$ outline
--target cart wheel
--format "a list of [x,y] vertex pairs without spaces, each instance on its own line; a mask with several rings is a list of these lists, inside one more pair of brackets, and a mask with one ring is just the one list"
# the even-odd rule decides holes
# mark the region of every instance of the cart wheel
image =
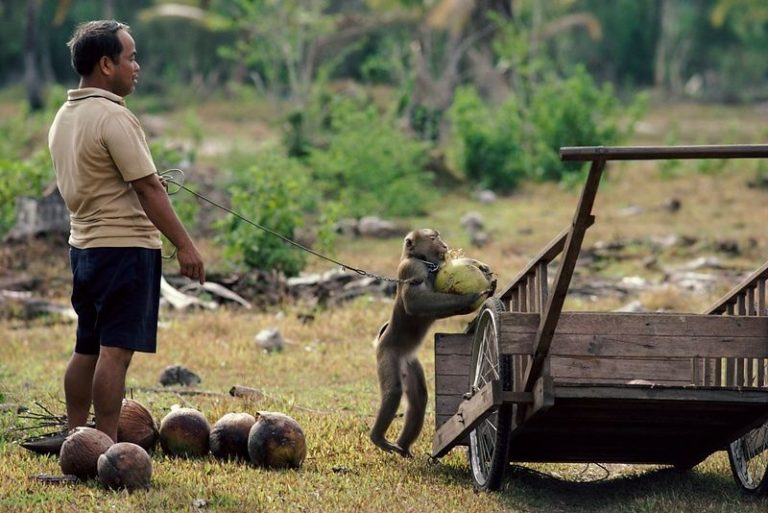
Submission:
[[[498,410],[490,415],[470,433],[469,446],[469,460],[475,486],[482,490],[498,490],[502,482],[504,471],[508,463],[508,446],[512,415],[512,405],[502,405]],[[496,298],[489,298],[484,304],[478,317],[473,343],[470,373],[470,391],[475,391],[491,380],[502,378],[501,372],[499,349],[500,325],[499,314],[504,311],[503,303]]]
[[730,465],[734,478],[739,486],[745,491],[751,494],[768,494],[768,422],[749,432],[729,445],[727,449]]

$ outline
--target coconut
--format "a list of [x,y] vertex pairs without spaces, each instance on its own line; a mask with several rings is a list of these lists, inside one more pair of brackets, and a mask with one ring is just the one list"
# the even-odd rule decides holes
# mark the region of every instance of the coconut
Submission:
[[154,448],[159,438],[159,433],[157,424],[148,409],[138,402],[131,399],[123,399],[118,425],[117,442],[128,442],[136,444],[140,446],[146,451],[152,451]]
[[127,442],[120,442],[113,445],[98,457],[97,466],[98,476],[104,487],[115,489],[126,489],[130,491],[138,489],[149,489],[152,472],[152,463],[149,455],[144,448],[136,444]]
[[162,419],[159,430],[161,447],[166,454],[175,456],[198,457],[204,456],[208,453],[209,445],[210,424],[204,415],[196,409],[190,408],[178,408],[171,411]]
[[306,444],[304,434],[299,424],[292,418],[282,413],[270,412],[259,412],[259,416],[250,430],[248,440],[248,451],[251,462],[258,466],[273,468],[300,467],[306,457]]
[[107,450],[113,443],[112,439],[106,434],[94,428],[88,427],[78,427],[69,432],[61,447],[59,455],[61,471],[65,474],[72,474],[83,480],[97,476],[97,464],[99,456]]
[[[435,291],[454,294],[465,294],[480,293],[488,289],[491,285],[492,274],[488,273],[484,273],[477,265],[477,261],[469,258],[458,258],[448,261],[440,267],[435,277]],[[482,295],[472,306],[473,310],[478,308],[482,305],[486,298]]]
[[248,460],[249,456],[248,451],[248,439],[250,430],[256,421],[254,416],[248,413],[226,413],[212,426],[209,438],[210,450],[214,457],[221,459],[237,459]]

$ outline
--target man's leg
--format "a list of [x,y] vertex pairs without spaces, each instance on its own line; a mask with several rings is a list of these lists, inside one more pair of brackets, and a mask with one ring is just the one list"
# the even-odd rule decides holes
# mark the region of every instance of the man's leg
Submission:
[[117,432],[119,416],[124,395],[126,374],[134,351],[113,347],[102,346],[95,369],[93,380],[93,400],[96,423],[96,428],[110,436],[113,441],[117,441]]
[[96,366],[98,355],[92,355],[73,353],[66,370],[64,378],[64,383],[67,413],[68,428],[72,429],[86,424],[91,406],[94,371]]

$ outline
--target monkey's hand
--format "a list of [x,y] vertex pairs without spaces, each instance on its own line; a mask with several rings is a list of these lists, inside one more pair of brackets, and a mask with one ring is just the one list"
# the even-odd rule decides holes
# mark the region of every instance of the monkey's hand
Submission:
[[497,285],[497,277],[493,274],[492,277],[490,281],[490,285],[486,292],[488,292],[488,297],[491,297],[495,293]]

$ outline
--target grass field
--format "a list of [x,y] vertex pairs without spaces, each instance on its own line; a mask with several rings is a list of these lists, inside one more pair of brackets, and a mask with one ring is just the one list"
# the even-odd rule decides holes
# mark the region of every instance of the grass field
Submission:
[[[390,312],[389,299],[365,298],[322,312],[308,325],[296,318],[304,306],[291,304],[265,313],[225,307],[213,312],[161,312],[158,355],[136,355],[128,376],[128,393],[148,407],[159,421],[174,404],[196,407],[212,422],[228,411],[281,411],[294,417],[306,431],[308,459],[299,471],[268,471],[207,458],[196,460],[168,459],[159,451],[153,455],[154,472],[151,491],[131,494],[105,491],[94,481],[77,485],[45,485],[30,479],[37,474],[60,474],[57,459],[32,455],[18,446],[20,420],[10,413],[0,414],[0,512],[185,511],[438,512],[766,512],[768,500],[743,496],[731,478],[726,453],[718,452],[687,473],[668,468],[622,465],[513,465],[499,493],[477,493],[473,488],[464,450],[456,449],[436,465],[428,460],[434,428],[433,404],[429,403],[428,420],[410,461],[376,450],[367,438],[378,400],[372,339]],[[602,241],[673,235],[695,237],[698,242],[686,249],[673,249],[656,255],[660,266],[673,266],[700,256],[717,256],[727,268],[747,273],[763,263],[768,255],[768,235],[764,227],[768,190],[746,187],[755,172],[754,161],[709,169],[692,162],[675,168],[661,168],[651,163],[610,166],[594,208],[598,223],[589,230],[585,248]],[[440,229],[449,243],[492,265],[503,287],[538,250],[569,223],[579,190],[547,184],[530,186],[491,205],[478,205],[468,193],[454,192],[436,204],[429,218],[407,220],[411,226],[432,226]],[[56,412],[64,412],[61,378],[72,347],[74,324],[0,320],[0,401],[31,406],[36,400]],[[65,246],[36,242],[4,251],[3,267],[40,276],[49,284],[51,298],[66,304],[68,281]],[[379,274],[393,274],[400,249],[400,240],[369,241],[341,239],[338,258]],[[673,304],[689,312],[699,312],[727,289],[727,284],[704,294],[672,290],[640,298],[651,307]],[[185,365],[201,375],[200,395],[182,395],[170,390],[157,390],[160,371],[171,363]],[[456,220],[468,210],[481,211],[494,238],[490,246],[473,250]],[[680,119],[700,119],[703,140],[680,137],[679,143],[717,142],[715,121],[724,111],[680,110]],[[616,261],[598,271],[600,279],[649,274],[641,255]],[[253,339],[260,329],[278,327],[290,343],[282,354],[261,353]],[[742,131],[726,142],[758,142],[758,114],[728,111],[728,116],[745,115],[744,123],[723,122]],[[621,306],[614,297],[568,301],[568,309],[610,309]],[[235,383],[264,390],[270,399],[258,401],[230,397],[227,392]],[[433,355],[430,335],[420,353],[433,396]],[[469,317],[439,321],[434,331],[454,332],[462,330]],[[717,241],[735,240],[742,249],[738,255],[717,253]],[[674,215],[660,207],[669,196],[681,199],[682,209]],[[221,258],[214,243],[203,244],[206,255],[212,263]],[[657,135],[638,135],[638,143],[662,143]],[[655,110],[648,118],[648,126],[659,126],[660,114]],[[626,207],[639,207],[643,214],[626,216]],[[322,261],[312,261],[311,270],[328,269]],[[581,269],[576,279],[587,283],[591,277]],[[175,264],[168,262],[168,272],[176,272]]]

